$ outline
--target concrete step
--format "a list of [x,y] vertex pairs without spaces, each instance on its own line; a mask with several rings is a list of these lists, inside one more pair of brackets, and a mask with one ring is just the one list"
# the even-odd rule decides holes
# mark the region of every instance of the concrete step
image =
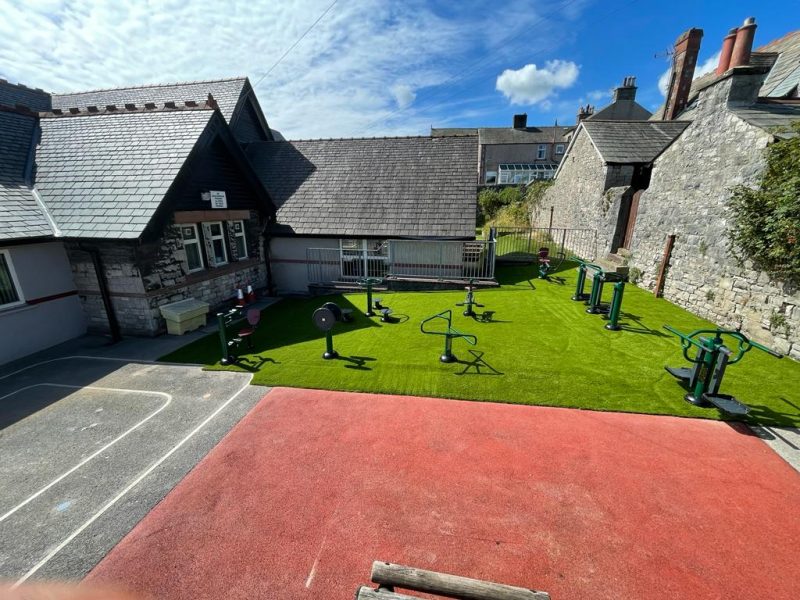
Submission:
[[[627,276],[629,272],[629,267],[626,265],[619,264],[606,259],[600,259],[593,262],[602,267],[604,271],[609,272],[613,272],[617,273],[621,275]],[[590,277],[593,273],[593,270],[588,270],[587,273]]]
[[621,265],[625,265],[627,263],[628,257],[619,253],[611,253],[607,254],[605,259],[609,262]]

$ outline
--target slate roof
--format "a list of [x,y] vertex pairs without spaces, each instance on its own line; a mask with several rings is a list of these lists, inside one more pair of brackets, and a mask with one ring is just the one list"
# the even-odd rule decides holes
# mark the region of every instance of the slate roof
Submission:
[[187,100],[201,102],[206,100],[209,93],[213,95],[226,121],[229,122],[238,103],[243,89],[247,81],[245,76],[226,79],[137,86],[69,93],[59,93],[52,96],[53,108],[67,109],[73,107],[84,108],[88,106],[96,106],[100,108],[113,104],[122,107],[126,103],[133,103],[140,106],[147,102],[161,104],[171,101],[182,103]]
[[735,114],[752,125],[769,131],[779,138],[785,139],[799,136],[796,132],[789,128],[792,123],[800,121],[800,104],[786,104],[759,102],[749,107],[735,108],[731,109]]
[[26,171],[36,125],[36,118],[10,112],[0,111],[0,182],[0,240],[46,236],[54,234],[33,195],[26,180]]
[[678,137],[690,123],[686,121],[606,121],[584,120],[581,124],[605,163],[650,163]]
[[21,84],[12,84],[3,79],[0,79],[0,105],[14,107],[18,104],[25,106],[34,111],[49,111],[51,108],[51,99],[50,94],[40,89],[30,88]]
[[277,207],[277,232],[284,231],[304,235],[399,237],[473,238],[475,229],[478,151],[476,136],[457,137],[428,137],[339,139],[254,143],[247,147],[247,154]]
[[562,143],[566,134],[575,127],[553,126],[547,126],[543,127],[527,127],[523,129],[505,128],[479,128],[479,144],[484,145],[517,144]]
[[592,114],[585,120],[623,120],[627,121],[646,120],[651,117],[651,113],[632,99],[622,99],[614,102]]
[[42,132],[41,141],[36,153],[37,168],[36,187],[63,236],[98,238],[137,238],[144,230],[198,139],[216,113],[209,109],[196,109],[155,112],[132,112],[41,118],[40,123]]

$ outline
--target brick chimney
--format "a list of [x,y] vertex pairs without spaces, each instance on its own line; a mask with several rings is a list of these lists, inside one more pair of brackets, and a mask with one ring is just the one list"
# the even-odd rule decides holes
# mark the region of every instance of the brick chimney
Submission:
[[675,42],[673,58],[673,64],[670,82],[667,92],[667,97],[662,120],[673,120],[686,106],[696,65],[703,33],[702,29],[692,28],[681,35]]
[[576,120],[577,124],[578,123],[594,114],[594,107],[588,104],[584,107],[580,105]]
[[525,129],[527,126],[527,113],[521,114],[515,114],[513,118],[513,129]]
[[730,65],[731,57],[738,28],[732,28],[723,40],[718,66],[715,71],[716,75],[720,75],[727,71]]
[[635,84],[636,77],[630,76],[624,78],[622,85],[614,89],[613,101],[616,102],[620,100],[635,100],[636,92],[637,88]]
[[732,51],[729,68],[749,65],[756,28],[755,18],[750,17],[745,20],[743,25],[738,29]]

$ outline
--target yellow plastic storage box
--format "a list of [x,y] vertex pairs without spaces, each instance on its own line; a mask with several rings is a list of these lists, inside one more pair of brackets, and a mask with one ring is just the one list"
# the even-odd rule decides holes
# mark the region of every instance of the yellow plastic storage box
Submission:
[[166,321],[168,333],[174,335],[181,335],[185,333],[199,328],[205,326],[206,322],[206,316],[210,307],[208,303],[192,298],[164,305],[160,307],[160,312]]

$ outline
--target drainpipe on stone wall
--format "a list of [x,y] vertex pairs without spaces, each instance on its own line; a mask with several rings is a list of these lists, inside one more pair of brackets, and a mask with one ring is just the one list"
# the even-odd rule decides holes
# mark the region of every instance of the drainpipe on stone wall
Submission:
[[101,259],[99,249],[95,247],[89,247],[79,244],[79,248],[87,253],[91,256],[96,275],[101,296],[107,317],[112,343],[120,342],[122,338],[118,321],[111,300],[110,294]]

